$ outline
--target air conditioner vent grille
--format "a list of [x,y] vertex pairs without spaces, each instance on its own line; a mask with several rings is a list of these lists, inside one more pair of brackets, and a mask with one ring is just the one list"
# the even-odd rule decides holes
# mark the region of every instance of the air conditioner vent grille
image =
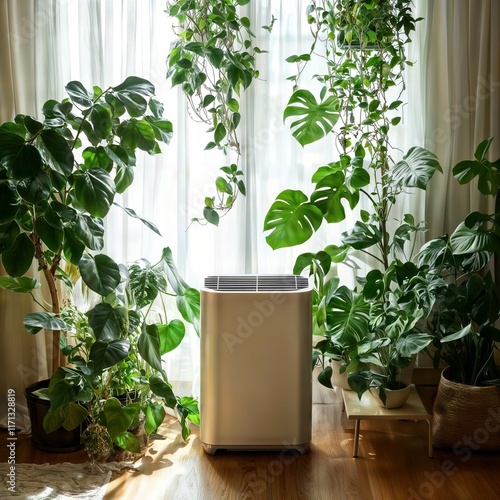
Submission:
[[309,284],[307,278],[301,276],[289,275],[237,275],[231,276],[225,275],[223,276],[210,276],[205,279],[205,287],[209,289],[220,291],[265,291],[269,292],[276,291],[293,291],[308,288]]

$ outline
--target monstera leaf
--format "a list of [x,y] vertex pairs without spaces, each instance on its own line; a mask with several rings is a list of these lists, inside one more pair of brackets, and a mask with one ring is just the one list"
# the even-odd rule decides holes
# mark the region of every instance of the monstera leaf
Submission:
[[292,190],[286,190],[279,194],[266,216],[264,223],[264,231],[273,230],[267,237],[266,235],[266,240],[270,246],[274,249],[297,245],[307,241],[320,226],[323,218],[322,212],[314,205],[308,202],[307,196],[300,191]]
[[416,187],[425,190],[429,181],[437,170],[443,172],[436,156],[426,149],[418,147],[412,147],[407,153],[402,160],[395,164],[393,170],[394,179],[400,182],[405,187]]
[[292,134],[302,146],[319,140],[329,133],[339,118],[338,103],[335,97],[331,96],[322,102],[318,103],[312,93],[306,90],[297,90],[292,95],[284,112],[284,120],[290,117],[297,117],[297,119],[291,123]]

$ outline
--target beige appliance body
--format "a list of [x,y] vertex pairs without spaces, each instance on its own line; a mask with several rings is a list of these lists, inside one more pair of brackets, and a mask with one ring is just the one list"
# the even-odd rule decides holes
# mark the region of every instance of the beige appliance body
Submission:
[[294,276],[219,276],[207,278],[201,293],[201,337],[200,436],[205,452],[213,454],[218,450],[298,450],[301,454],[308,451],[311,437],[312,387],[312,292],[306,278]]

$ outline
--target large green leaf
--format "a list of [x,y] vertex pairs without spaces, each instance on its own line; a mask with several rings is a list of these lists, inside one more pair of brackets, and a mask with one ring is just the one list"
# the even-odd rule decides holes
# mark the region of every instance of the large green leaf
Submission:
[[123,407],[117,398],[109,398],[105,403],[103,409],[106,422],[106,427],[112,439],[129,429],[135,417],[140,410],[140,405],[137,403],[131,403]]
[[199,290],[192,288],[188,288],[183,295],[178,295],[176,299],[178,309],[184,319],[192,324],[198,336],[200,335],[200,294]]
[[16,156],[18,155],[20,150],[24,147],[25,143],[24,139],[19,135],[15,133],[8,132],[2,131],[0,134],[0,165],[3,164],[8,170],[12,170],[12,164]]
[[445,236],[429,241],[423,245],[418,255],[418,265],[421,266],[427,265],[432,269],[442,264],[444,258],[449,250],[448,242],[448,238]]
[[49,176],[45,172],[41,171],[37,176],[26,180],[17,184],[17,192],[24,200],[33,205],[37,205],[46,200],[50,195],[52,184]]
[[24,325],[27,331],[32,334],[35,334],[44,329],[55,331],[67,330],[69,327],[63,319],[50,312],[36,312],[25,315],[24,320]]
[[122,124],[123,126],[119,128],[118,132],[121,138],[121,146],[134,150],[138,148],[147,152],[151,152],[154,150],[156,143],[155,133],[151,125],[148,121],[131,119],[131,120]]
[[130,347],[130,343],[125,340],[113,340],[109,341],[97,341],[92,345],[89,356],[89,359],[94,362],[94,371],[99,372],[107,368],[114,366],[129,355]]
[[338,103],[335,97],[331,96],[324,101],[319,103],[311,92],[307,90],[297,90],[292,95],[285,109],[283,116],[284,120],[290,117],[300,117],[291,123],[292,134],[302,146],[316,141],[322,138],[330,132],[337,121],[339,116]]
[[368,248],[376,244],[381,241],[382,235],[378,227],[373,224],[366,224],[360,221],[357,221],[352,230],[342,233],[343,237],[342,241],[346,245],[348,245],[357,250]]
[[404,357],[410,357],[413,355],[417,354],[427,347],[432,341],[433,337],[430,335],[422,333],[413,333],[402,337],[397,340],[396,345],[396,350]]
[[167,324],[162,324],[158,325],[158,329],[160,344],[160,354],[163,355],[175,349],[180,344],[184,337],[185,333],[185,326],[183,322],[179,320],[174,319]]
[[145,420],[145,430],[148,435],[156,431],[163,421],[166,415],[166,412],[164,408],[161,404],[154,402],[150,402],[147,406],[144,412]]
[[[7,164],[4,158],[4,163],[10,171],[11,177],[15,179],[27,179],[36,176],[40,171],[42,167],[42,159],[38,149],[29,144],[24,144],[13,158]],[[4,134],[0,134],[1,138]]]
[[117,92],[126,91],[130,91],[145,95],[150,96],[154,95],[155,91],[154,85],[149,81],[139,77],[133,76],[129,76],[120,84],[112,88]]
[[152,376],[149,380],[150,387],[153,393],[161,398],[165,399],[167,406],[171,408],[175,408],[177,401],[175,395],[172,390],[171,386],[164,381],[158,376]]
[[266,235],[266,240],[270,246],[274,249],[297,245],[306,242],[320,226],[323,218],[322,213],[314,204],[308,202],[307,196],[300,191],[292,190],[286,190],[279,194],[276,200],[269,209],[264,222],[264,231],[273,230],[267,237]]
[[14,189],[10,187],[8,183],[0,182],[0,224],[3,224],[12,221],[16,216],[19,210],[18,199]]
[[452,250],[455,255],[468,254],[485,251],[494,251],[491,233],[479,224],[473,228],[469,228],[462,221],[450,237],[450,245]]
[[65,87],[66,91],[70,97],[71,101],[85,108],[89,108],[92,104],[92,94],[86,90],[82,83],[78,81],[70,81]]
[[139,440],[137,436],[129,431],[125,431],[114,438],[114,441],[119,447],[123,449],[137,454],[141,453],[141,449]]
[[14,221],[4,224],[0,224],[0,255],[11,248],[20,232],[18,224]]
[[63,252],[65,259],[69,262],[74,265],[78,265],[85,249],[85,245],[81,241],[75,234],[74,229],[67,227],[64,229]]
[[116,95],[117,98],[125,107],[130,116],[136,118],[142,116],[146,112],[147,108],[147,101],[140,94],[133,92],[124,92]]
[[73,153],[65,139],[63,137],[53,130],[43,130],[40,135],[39,149],[46,163],[55,171],[67,177],[71,174],[73,168],[74,158]]
[[26,273],[32,264],[35,254],[35,247],[29,236],[23,232],[18,235],[10,248],[2,254],[2,263],[7,273],[13,277],[19,277]]
[[14,278],[9,276],[0,277],[0,288],[8,289],[20,293],[29,293],[33,290],[39,288],[41,285],[39,281],[33,278],[23,277]]
[[180,275],[174,261],[171,249],[167,247],[162,250],[162,261],[166,264],[167,268],[167,272],[168,280],[174,291],[177,295],[181,295],[185,293],[189,286],[183,279]]
[[125,336],[128,332],[129,327],[128,314],[128,310],[124,307],[120,306],[115,308],[109,304],[104,302],[96,305],[93,309],[88,312],[89,323],[95,335],[96,339],[102,341],[119,339]]
[[135,218],[139,220],[147,227],[154,232],[160,236],[162,236],[159,230],[156,225],[155,225],[151,222],[141,217],[132,209],[125,207],[123,207],[117,203],[113,203],[114,205],[119,207],[123,209],[128,216]]
[[142,330],[137,343],[139,353],[144,360],[153,368],[159,371],[164,370],[161,363],[160,344],[160,340],[157,326],[154,324],[149,325],[143,324]]
[[85,214],[77,215],[76,223],[72,226],[78,239],[84,243],[86,247],[92,250],[99,251],[104,247],[104,223],[102,219],[98,218],[94,218]]
[[121,276],[118,264],[105,254],[99,254],[94,257],[88,254],[84,254],[81,258],[78,264],[82,279],[89,288],[99,294],[105,296],[112,292],[117,287],[121,280]]
[[350,208],[354,209],[359,200],[359,195],[358,191],[352,192],[344,183],[345,180],[343,172],[336,172],[322,178],[317,184],[315,190],[311,196],[311,202],[320,209],[325,219],[330,223],[335,223],[344,220],[346,216],[344,206],[342,202],[345,200],[349,203]]
[[101,139],[107,140],[110,135],[112,131],[112,112],[109,105],[100,104],[96,104],[92,110],[90,115],[90,119],[94,129],[95,134]]
[[86,210],[94,217],[104,217],[106,216],[113,201],[116,190],[114,182],[109,173],[101,169],[94,168],[85,171],[81,171],[76,175],[75,186],[75,194],[78,201],[82,206]]
[[436,171],[443,172],[436,155],[425,149],[420,147],[412,147],[407,153],[402,160],[395,164],[393,168],[393,175],[395,180],[399,182],[405,187],[416,187],[425,190],[428,183]]
[[332,336],[337,336],[339,341],[344,345],[348,345],[352,348],[355,347],[360,340],[367,338],[369,329],[369,306],[363,299],[362,295],[354,292],[345,286],[341,286],[335,292],[327,307],[327,322],[329,330]]
[[43,217],[36,220],[36,231],[45,245],[54,252],[59,252],[63,239],[63,230],[56,228],[50,225]]

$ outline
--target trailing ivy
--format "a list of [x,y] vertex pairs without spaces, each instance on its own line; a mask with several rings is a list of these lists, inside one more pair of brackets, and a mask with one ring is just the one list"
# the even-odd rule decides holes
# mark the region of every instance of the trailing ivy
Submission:
[[[239,194],[246,195],[243,173],[238,165],[241,152],[237,129],[241,120],[240,107],[241,95],[259,75],[256,65],[256,54],[266,52],[254,45],[254,35],[249,18],[240,15],[238,7],[248,4],[251,0],[173,0],[168,3],[166,13],[178,22],[175,31],[178,38],[171,48],[168,57],[168,68],[167,75],[173,86],[179,85],[186,96],[189,114],[194,120],[206,124],[212,136],[205,149],[210,150],[218,147],[226,155],[234,154],[237,159],[228,166],[222,167],[215,183],[216,195],[205,199],[204,218],[192,220],[218,225],[220,218],[232,208]],[[271,30],[272,23],[265,29]]]

